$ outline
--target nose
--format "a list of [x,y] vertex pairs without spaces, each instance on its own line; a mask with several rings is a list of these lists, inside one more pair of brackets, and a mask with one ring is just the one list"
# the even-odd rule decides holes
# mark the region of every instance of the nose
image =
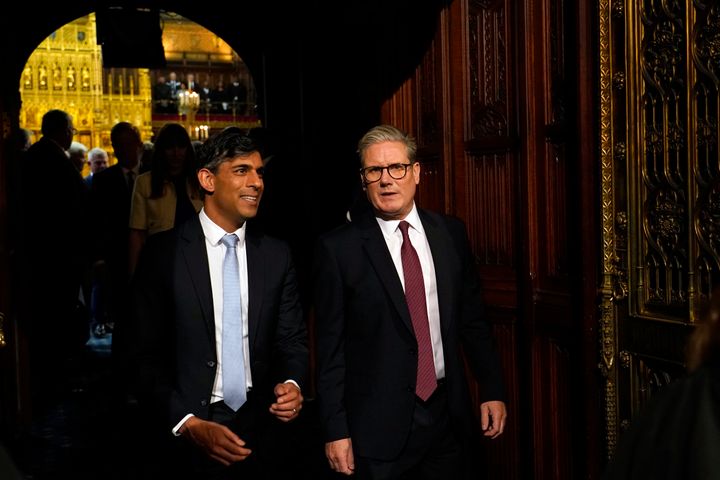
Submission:
[[394,179],[391,177],[387,168],[386,168],[381,171],[381,176],[378,182],[382,185],[387,185],[392,183]]
[[262,176],[258,174],[257,170],[253,170],[248,173],[248,183],[247,181],[248,186],[257,190],[263,187],[264,184]]

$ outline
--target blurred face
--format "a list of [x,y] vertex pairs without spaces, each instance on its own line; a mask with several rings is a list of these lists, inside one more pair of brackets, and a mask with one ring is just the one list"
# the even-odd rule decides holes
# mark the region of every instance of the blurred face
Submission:
[[[65,136],[64,134],[59,142],[61,146],[64,150],[68,150],[72,143],[74,136],[77,132],[71,119],[67,127]],[[84,158],[82,162],[84,165]],[[75,161],[72,162],[76,165]]]
[[130,169],[133,169],[138,163],[143,151],[143,146],[141,140],[134,131],[127,130],[129,131],[122,131],[117,137],[116,142],[113,142],[113,146],[114,152],[119,164],[123,167]]
[[257,151],[246,157],[236,157],[220,164],[215,174],[204,167],[198,173],[198,178],[201,186],[207,192],[204,201],[204,208],[209,218],[227,232],[231,232],[241,227],[246,220],[256,216],[262,194],[264,189],[263,174],[264,169],[262,159]]
[[186,146],[171,146],[163,150],[167,159],[169,170],[170,175],[177,175],[181,173],[186,162],[187,148]]
[[93,174],[103,170],[107,168],[108,164],[108,160],[106,156],[95,155],[90,161],[90,169]]
[[[372,205],[376,216],[386,220],[403,220],[411,210],[413,205],[416,188],[420,178],[420,164],[416,162],[406,169],[405,176],[400,179],[393,178],[386,168],[382,170],[379,180],[368,184],[363,177],[364,186],[368,199]],[[405,145],[400,142],[383,142],[370,146],[365,152],[363,160],[363,168],[369,168],[386,167],[399,164],[409,164]],[[393,169],[393,175],[398,178],[397,169]]]
[[68,154],[71,161],[75,167],[78,171],[82,171],[86,162],[86,157],[84,152],[80,151],[75,151]]

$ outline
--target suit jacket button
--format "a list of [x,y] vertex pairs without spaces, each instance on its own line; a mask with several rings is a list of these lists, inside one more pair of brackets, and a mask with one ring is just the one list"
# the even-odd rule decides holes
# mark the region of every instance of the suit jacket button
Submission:
[[208,402],[207,400],[203,400],[199,403],[204,407],[207,406]]
[[415,388],[411,386],[407,386],[409,387],[406,387],[407,392],[414,392],[415,390]]
[[409,348],[409,353],[414,356],[415,355],[417,354],[416,350],[411,348],[410,350]]
[[207,361],[207,366],[211,368],[213,368],[215,366],[215,362],[211,360],[209,361]]

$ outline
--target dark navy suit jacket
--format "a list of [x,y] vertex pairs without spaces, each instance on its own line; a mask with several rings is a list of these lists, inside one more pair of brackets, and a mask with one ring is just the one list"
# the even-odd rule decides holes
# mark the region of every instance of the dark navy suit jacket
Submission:
[[[204,235],[198,216],[171,230],[150,236],[144,248],[132,283],[135,314],[131,355],[139,369],[141,391],[149,393],[155,404],[166,414],[167,428],[173,428],[188,412],[207,420],[217,362],[214,313],[209,268]],[[274,399],[273,386],[289,379],[297,381],[301,387],[307,385],[308,355],[306,328],[296,283],[296,273],[289,249],[285,243],[256,231],[249,224],[246,233],[246,243],[248,278],[248,316],[251,371],[257,415],[269,415],[267,411]]]
[[[354,454],[384,460],[394,459],[399,454],[408,436],[413,418],[417,361],[417,345],[402,285],[380,228],[371,211],[366,210],[351,222],[319,238],[314,258],[315,302],[318,371],[317,390],[321,420],[326,442],[351,436]],[[503,388],[500,369],[489,324],[484,319],[477,274],[463,223],[455,218],[418,210],[426,234],[435,266],[448,399],[451,418],[460,431],[476,426],[460,345],[481,387],[480,401],[503,400]]]

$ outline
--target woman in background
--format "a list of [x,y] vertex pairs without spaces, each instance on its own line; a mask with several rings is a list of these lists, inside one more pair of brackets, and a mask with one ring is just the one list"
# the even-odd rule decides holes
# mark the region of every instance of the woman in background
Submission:
[[175,123],[168,123],[162,127],[155,140],[150,170],[138,176],[134,187],[130,217],[129,261],[130,273],[134,272],[140,252],[148,235],[171,229],[199,211],[202,205],[196,173],[196,160],[195,153],[190,137],[182,125]]

